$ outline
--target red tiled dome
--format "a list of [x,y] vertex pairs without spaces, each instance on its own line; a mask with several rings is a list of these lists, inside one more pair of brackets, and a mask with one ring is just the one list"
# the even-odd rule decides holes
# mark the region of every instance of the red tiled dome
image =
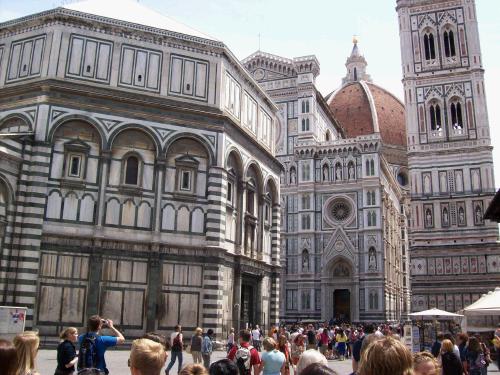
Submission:
[[372,83],[361,81],[357,81],[346,84],[328,97],[328,104],[339,123],[344,129],[348,138],[375,133],[378,126],[382,139],[385,144],[398,146],[406,146],[405,108],[401,101],[384,89]]

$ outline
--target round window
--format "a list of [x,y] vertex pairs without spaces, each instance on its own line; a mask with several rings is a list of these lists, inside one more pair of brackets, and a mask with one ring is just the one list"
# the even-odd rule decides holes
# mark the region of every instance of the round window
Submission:
[[354,213],[353,204],[350,199],[348,199],[345,197],[337,197],[329,199],[326,205],[326,219],[332,224],[336,225],[340,224],[344,224],[352,220]]

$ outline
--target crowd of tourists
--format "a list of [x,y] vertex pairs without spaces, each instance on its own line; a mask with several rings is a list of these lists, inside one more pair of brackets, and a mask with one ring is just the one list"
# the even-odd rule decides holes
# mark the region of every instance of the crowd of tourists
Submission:
[[[128,364],[131,375],[159,375],[168,361],[165,373],[169,375],[177,361],[177,373],[182,375],[292,375],[329,375],[337,373],[328,365],[328,360],[352,360],[352,375],[486,375],[492,358],[489,348],[478,335],[470,337],[466,334],[438,333],[430,351],[424,351],[413,354],[401,340],[402,326],[376,325],[351,326],[346,324],[335,326],[323,325],[318,328],[310,324],[277,327],[273,327],[266,333],[257,326],[237,333],[232,328],[227,336],[226,358],[212,362],[211,357],[214,350],[214,333],[211,328],[205,332],[199,327],[185,341],[181,325],[176,326],[168,339],[160,334],[150,333],[132,342]],[[112,321],[93,315],[88,321],[86,333],[80,335],[75,327],[66,328],[60,335],[61,341],[57,348],[57,367],[53,375],[103,375],[109,373],[105,359],[106,349],[126,342],[125,338],[115,327]],[[40,375],[36,368],[36,359],[39,343],[38,334],[32,330],[16,335],[12,342],[0,339],[0,375]],[[497,351],[497,359],[500,363],[500,325],[494,335],[493,344]],[[193,363],[182,366],[185,354],[191,355]],[[100,334],[104,327],[112,332],[111,336]]]

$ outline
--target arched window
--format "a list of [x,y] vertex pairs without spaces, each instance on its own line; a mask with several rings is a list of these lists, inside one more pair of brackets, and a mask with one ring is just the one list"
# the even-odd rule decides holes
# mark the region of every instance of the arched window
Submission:
[[357,81],[357,69],[358,68],[354,67],[354,72],[353,70],[354,74],[354,81]]
[[306,113],[309,113],[310,109],[309,105],[309,101],[304,102],[306,103]]
[[433,60],[436,58],[435,45],[434,36],[432,32],[427,32],[424,36],[424,49],[425,59],[428,60]]
[[308,131],[309,131],[309,119],[302,119],[302,130],[303,132]]
[[451,57],[456,56],[454,34],[452,30],[448,30],[450,31],[445,31],[443,35],[444,42],[445,56],[447,57]]
[[366,160],[365,165],[365,173],[368,177],[370,174],[370,165],[369,160]]
[[330,133],[328,130],[325,134],[325,141],[330,141]]
[[429,108],[429,112],[430,120],[431,130],[441,130],[441,109],[439,105],[440,104],[431,104]]
[[125,174],[124,183],[130,185],[138,185],[139,167],[139,159],[135,156],[129,156],[126,161],[125,166]]
[[463,121],[461,103],[459,102],[452,102],[450,106],[451,118],[453,129],[462,129],[463,127]]
[[370,171],[372,176],[376,175],[375,174],[375,165],[374,160],[371,160],[370,163]]
[[306,113],[306,101],[302,101],[302,106],[301,104],[302,109],[302,113]]

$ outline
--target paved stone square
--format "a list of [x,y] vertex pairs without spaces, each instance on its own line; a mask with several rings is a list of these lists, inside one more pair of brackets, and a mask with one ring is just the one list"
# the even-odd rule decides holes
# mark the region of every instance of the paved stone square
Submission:
[[[129,350],[109,350],[106,354],[106,359],[111,375],[125,375],[130,373],[127,365],[127,361],[129,357]],[[52,375],[56,367],[56,349],[52,350],[40,350],[38,356],[38,368],[41,374],[42,375]],[[339,375],[349,375],[352,371],[351,360],[342,361],[334,360],[329,362],[329,366],[333,368],[337,373]],[[216,351],[212,356],[212,361],[216,361],[225,357],[225,352],[221,351]],[[488,369],[488,374],[500,374],[495,364],[491,364]],[[184,353],[184,363],[192,363],[192,357],[190,354]],[[175,375],[177,368],[177,363],[170,372]],[[167,365],[170,358],[170,353],[167,361]]]

